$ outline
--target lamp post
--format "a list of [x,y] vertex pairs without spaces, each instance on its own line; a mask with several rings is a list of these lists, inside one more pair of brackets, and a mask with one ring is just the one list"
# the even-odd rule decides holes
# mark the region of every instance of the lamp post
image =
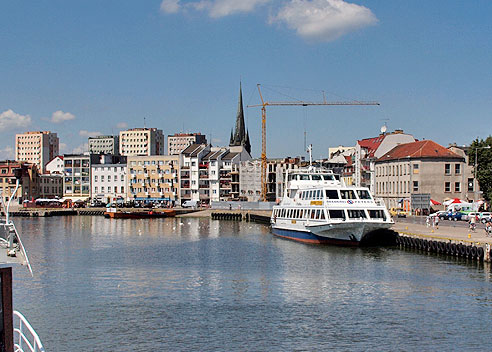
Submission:
[[475,184],[474,188],[475,196],[475,201],[478,201],[478,190],[477,192],[478,186],[478,181],[477,177],[478,165],[477,166],[478,160],[478,150],[481,149],[491,149],[491,146],[488,145],[483,147],[478,147],[478,145],[475,149],[475,155],[474,174]]

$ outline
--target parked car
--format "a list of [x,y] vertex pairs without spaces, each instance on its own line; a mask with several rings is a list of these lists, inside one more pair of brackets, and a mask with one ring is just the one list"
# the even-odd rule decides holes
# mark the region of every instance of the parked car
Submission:
[[473,217],[474,217],[479,220],[480,218],[480,213],[476,212],[471,212],[469,213],[465,213],[462,219],[462,220],[467,221],[468,221]]
[[391,208],[389,211],[390,215],[394,217],[404,218],[411,215],[410,212],[407,211],[402,208]]
[[448,212],[444,211],[437,211],[437,212],[430,214],[429,215],[430,218],[437,217],[439,217],[440,220],[447,220],[449,216],[448,217]]
[[492,213],[488,212],[482,212],[480,215],[480,220],[483,224],[484,223],[492,221]]
[[458,221],[465,220],[464,215],[464,213],[460,212],[455,212],[457,213],[453,213],[449,216],[449,220]]
[[198,204],[199,203],[195,200],[189,200],[182,203],[182,205],[183,208],[191,207],[192,208],[196,208]]

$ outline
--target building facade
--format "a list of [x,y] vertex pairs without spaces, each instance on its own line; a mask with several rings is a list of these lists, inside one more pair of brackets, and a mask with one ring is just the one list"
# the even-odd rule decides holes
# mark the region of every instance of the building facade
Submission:
[[383,132],[378,136],[357,141],[355,148],[355,154],[353,164],[354,173],[353,178],[354,184],[359,187],[362,186],[370,188],[373,192],[375,185],[375,180],[374,176],[375,170],[375,161],[399,144],[415,142],[414,136],[405,133],[401,130],[395,130],[394,132],[390,133]]
[[[13,202],[20,204],[25,200],[35,199],[39,197],[39,190],[40,180],[37,165],[29,163],[9,160],[4,161],[0,161],[0,190],[3,201],[6,205],[12,195],[14,194]],[[14,175],[14,169],[22,169],[21,178],[19,187],[15,193],[16,183],[16,179]]]
[[412,194],[429,194],[432,199],[441,203],[448,198],[457,198],[464,199],[466,194],[469,175],[466,170],[465,158],[430,140],[425,140],[411,143],[403,144],[397,146],[377,160],[375,164],[375,186],[374,195],[384,200],[388,208],[400,206],[411,201]]
[[91,198],[108,204],[114,202],[127,200],[127,169],[126,158],[121,158],[120,162],[116,162],[118,158],[114,158],[109,155],[100,155],[97,159],[92,156],[91,169]]
[[63,198],[63,174],[40,174],[39,177],[39,197],[44,199]]
[[106,136],[88,137],[88,148],[90,154],[102,154],[119,155],[119,136],[111,136]]
[[16,134],[15,141],[15,159],[18,161],[25,161],[37,165],[39,171],[44,173],[46,164],[59,154],[59,140],[56,133],[53,133],[49,131],[37,131],[35,132],[27,132],[23,134]]
[[179,156],[129,156],[127,159],[127,198],[132,201],[149,202],[158,202],[165,203],[169,205],[179,204]]
[[123,156],[141,156],[160,155],[164,155],[164,138],[162,130],[154,128],[137,128],[119,132],[119,154]]
[[45,171],[46,173],[55,174],[63,174],[64,169],[64,165],[63,156],[57,156],[54,158],[46,164]]
[[188,147],[192,144],[207,144],[206,136],[199,133],[175,133],[177,134],[167,136],[167,155],[178,155]]
[[87,200],[91,195],[91,189],[90,185],[91,177],[91,161],[89,155],[79,154],[64,154],[63,191],[63,197],[70,199],[73,201],[80,200]]

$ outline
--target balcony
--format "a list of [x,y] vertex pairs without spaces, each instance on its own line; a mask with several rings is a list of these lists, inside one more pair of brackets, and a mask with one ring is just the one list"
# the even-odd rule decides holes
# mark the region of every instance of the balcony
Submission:
[[181,186],[181,188],[190,188],[190,184],[188,183],[182,183]]
[[209,165],[207,164],[209,163],[200,163],[199,165],[199,169],[207,169]]
[[205,185],[201,184],[199,185],[199,189],[208,189],[209,187],[209,185]]

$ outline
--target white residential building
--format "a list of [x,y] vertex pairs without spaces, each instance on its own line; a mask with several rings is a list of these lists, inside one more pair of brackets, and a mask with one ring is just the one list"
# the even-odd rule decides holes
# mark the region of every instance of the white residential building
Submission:
[[52,174],[63,174],[64,166],[63,156],[57,156],[47,163],[45,168],[45,172]]
[[27,132],[23,134],[16,134],[15,139],[15,159],[18,161],[25,161],[36,165],[42,174],[45,170],[45,167],[47,163],[59,154],[59,140],[56,133],[53,133],[49,131],[36,131],[34,132]]
[[164,138],[162,130],[154,128],[136,128],[120,132],[119,139],[119,151],[121,156],[137,156],[164,155]]
[[92,199],[96,199],[106,203],[114,202],[119,199],[127,201],[127,177],[126,173],[127,167],[127,163],[106,163],[101,163],[91,165],[91,193]]

